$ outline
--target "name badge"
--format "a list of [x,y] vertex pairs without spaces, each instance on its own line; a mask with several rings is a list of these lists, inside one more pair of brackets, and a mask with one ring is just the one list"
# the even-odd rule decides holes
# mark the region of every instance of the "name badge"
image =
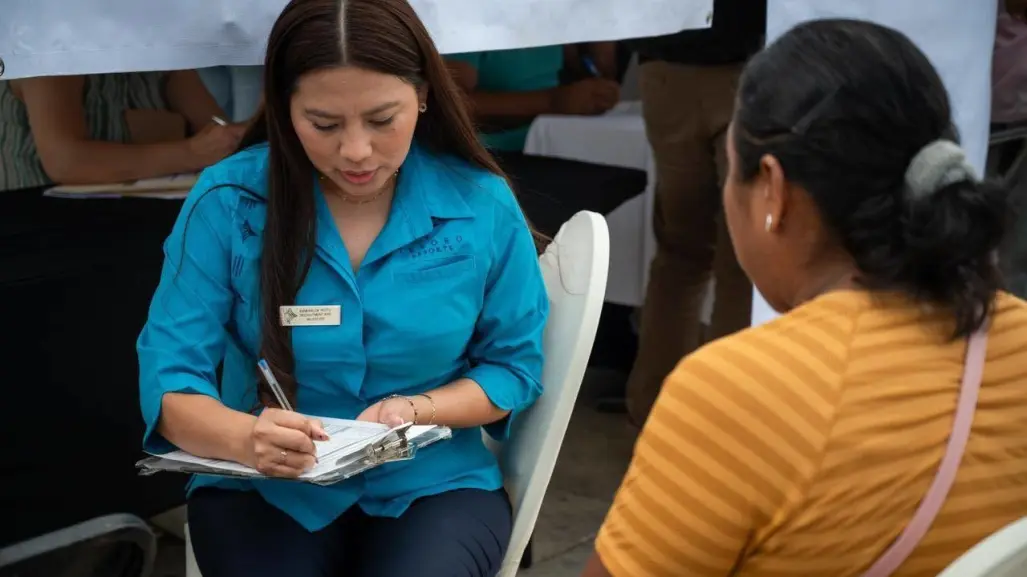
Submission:
[[311,326],[338,326],[341,322],[341,305],[326,305],[324,306],[280,306],[280,321],[282,326],[288,327]]

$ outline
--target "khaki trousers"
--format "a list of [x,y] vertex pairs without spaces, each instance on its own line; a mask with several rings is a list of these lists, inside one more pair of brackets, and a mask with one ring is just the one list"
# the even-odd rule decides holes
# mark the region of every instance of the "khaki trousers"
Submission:
[[638,353],[627,386],[627,409],[633,422],[643,424],[664,380],[678,362],[701,344],[700,311],[711,275],[716,279],[714,310],[708,340],[716,339],[749,326],[753,286],[738,265],[723,218],[720,190],[727,173],[725,142],[741,65],[699,67],[655,61],[640,66],[640,85],[647,136],[653,151],[656,167],[654,226],[657,245],[641,317]]

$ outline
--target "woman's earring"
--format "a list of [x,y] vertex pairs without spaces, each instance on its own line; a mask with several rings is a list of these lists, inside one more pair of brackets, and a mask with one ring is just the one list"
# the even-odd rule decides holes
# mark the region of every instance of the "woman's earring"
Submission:
[[426,103],[421,103],[418,108],[418,109],[420,113],[424,113],[427,109],[427,107]]
[[770,232],[773,226],[773,217],[771,214],[767,214],[765,222],[765,228],[766,232]]

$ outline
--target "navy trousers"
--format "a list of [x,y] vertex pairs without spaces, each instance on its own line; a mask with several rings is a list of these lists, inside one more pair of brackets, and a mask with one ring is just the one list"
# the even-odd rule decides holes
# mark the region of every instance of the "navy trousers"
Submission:
[[422,577],[492,577],[498,572],[511,535],[512,515],[508,498],[503,491],[457,490],[419,499],[399,518],[370,517],[355,506],[325,529],[311,533],[287,515],[266,502],[258,493],[205,488],[195,490],[188,503],[189,530],[197,563],[204,577],[375,577],[391,575],[406,575]]

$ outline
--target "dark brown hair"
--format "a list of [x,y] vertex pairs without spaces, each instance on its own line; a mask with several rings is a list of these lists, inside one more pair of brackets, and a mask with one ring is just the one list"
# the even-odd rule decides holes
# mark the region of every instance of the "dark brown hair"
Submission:
[[1003,282],[994,256],[1009,229],[1012,211],[1007,190],[998,183],[963,178],[927,195],[912,195],[905,180],[909,164],[925,146],[940,139],[958,141],[948,94],[943,82],[925,54],[904,34],[874,23],[831,18],[799,24],[750,61],[741,77],[735,114],[733,140],[743,181],[754,179],[765,154],[778,159],[788,180],[802,186],[816,204],[821,217],[860,270],[859,282],[870,290],[899,291],[921,301],[945,307],[952,312],[956,336],[964,338],[983,326]]
[[[280,325],[279,307],[293,303],[311,265],[315,247],[315,225],[314,170],[296,134],[290,116],[290,99],[300,78],[313,71],[340,66],[353,66],[402,78],[417,88],[428,84],[427,109],[419,117],[413,139],[433,153],[453,155],[487,171],[506,178],[497,162],[479,142],[462,97],[426,29],[407,0],[291,0],[276,21],[269,36],[264,71],[264,104],[242,142],[242,149],[267,140],[269,147],[267,217],[263,240],[260,280],[262,309],[260,355],[269,363],[291,403],[295,404],[297,386],[294,376],[295,365],[289,328]],[[258,378],[258,397],[260,404],[272,407],[275,403],[266,383]]]

